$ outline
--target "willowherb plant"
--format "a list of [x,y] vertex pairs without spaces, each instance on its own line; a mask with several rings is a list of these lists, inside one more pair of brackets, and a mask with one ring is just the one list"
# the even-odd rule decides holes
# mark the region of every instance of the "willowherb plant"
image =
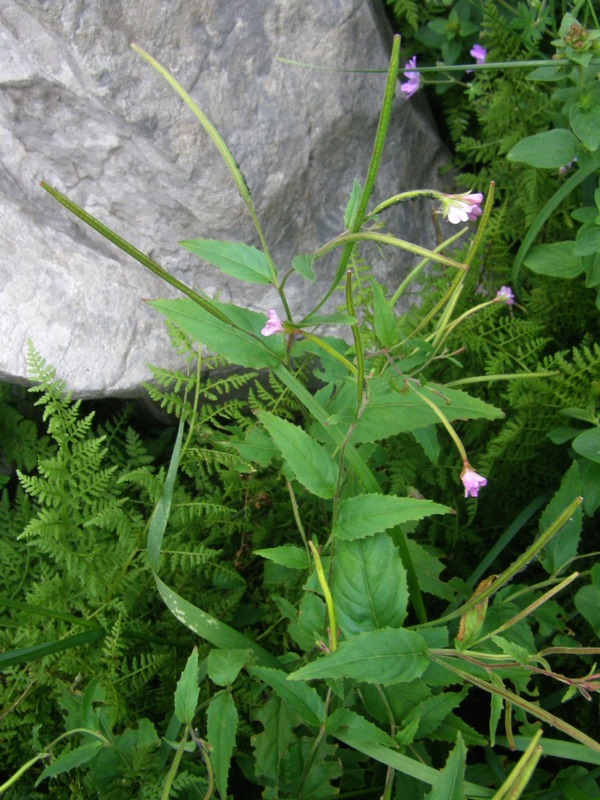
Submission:
[[[484,309],[514,306],[514,294],[507,285],[462,314],[454,313],[467,275],[482,244],[492,207],[493,185],[484,208],[481,193],[449,195],[429,190],[402,193],[370,208],[398,78],[399,38],[395,38],[376,141],[364,185],[355,184],[345,215],[345,231],[312,253],[299,255],[282,275],[273,261],[244,177],[218,131],[172,75],[139,47],[133,46],[175,89],[202,124],[225,161],[256,226],[262,250],[240,243],[197,239],[183,244],[205,260],[242,281],[273,285],[282,305],[259,314],[237,305],[218,302],[186,286],[50,186],[43,185],[62,204],[187,297],[150,303],[192,338],[235,365],[270,372],[284,391],[294,396],[303,414],[294,420],[270,410],[258,410],[255,424],[222,440],[252,468],[271,464],[281,471],[297,535],[285,544],[254,551],[265,563],[265,573],[281,575],[281,586],[271,599],[279,611],[278,626],[287,623],[285,652],[276,652],[195,605],[161,579],[161,559],[186,423],[183,417],[164,488],[149,529],[146,556],[160,596],[176,617],[210,646],[203,661],[194,649],[175,693],[174,720],[166,739],[175,752],[160,797],[168,799],[186,752],[199,752],[206,767],[201,782],[205,797],[230,795],[230,765],[249,722],[262,724],[244,757],[245,772],[267,798],[325,798],[352,789],[353,763],[368,758],[361,787],[375,786],[384,800],[410,793],[432,799],[519,796],[539,761],[541,732],[529,726],[518,744],[525,754],[505,781],[469,779],[466,744],[494,743],[502,709],[509,743],[516,746],[510,723],[512,711],[557,728],[597,755],[600,743],[524,696],[536,675],[547,676],[586,696],[597,688],[597,675],[572,679],[552,669],[548,660],[558,653],[593,654],[593,648],[537,647],[526,619],[575,579],[575,574],[523,589],[526,601],[513,602],[509,616],[499,620],[491,600],[507,601],[508,584],[553,541],[582,504],[579,497],[557,509],[538,538],[502,572],[481,582],[470,596],[467,587],[439,582],[442,564],[410,535],[420,521],[455,510],[420,494],[418,484],[403,496],[383,491],[381,480],[382,443],[400,434],[412,434],[429,458],[428,471],[436,470],[437,429],[440,425],[456,447],[455,482],[467,500],[494,491],[492,476],[481,476],[470,462],[460,432],[467,420],[498,420],[503,412],[468,393],[430,380],[432,365],[451,357],[446,343],[466,319]],[[432,250],[375,229],[371,223],[393,205],[418,196],[436,199],[450,223],[481,220],[463,262],[444,254],[456,236]],[[357,307],[352,266],[355,250],[362,241],[402,249],[422,259],[391,294],[372,277],[362,307]],[[448,270],[447,289],[437,306],[408,334],[399,327],[395,309],[399,299],[431,261]],[[309,312],[295,317],[286,295],[285,285],[292,272],[312,282],[320,258],[338,248],[342,253],[328,288]],[[472,689],[493,697],[487,739],[454,713]],[[311,390],[298,378],[297,367],[308,359],[318,373],[320,388]],[[339,287],[344,288],[344,309],[333,314],[318,312]],[[349,338],[318,335],[318,327],[327,324],[345,325]],[[447,742],[445,766],[438,770],[431,741]],[[51,776],[71,764],[68,753],[58,757],[42,776]],[[255,701],[251,719],[239,724],[248,699],[249,687]],[[200,704],[200,675],[208,675],[209,687]]]

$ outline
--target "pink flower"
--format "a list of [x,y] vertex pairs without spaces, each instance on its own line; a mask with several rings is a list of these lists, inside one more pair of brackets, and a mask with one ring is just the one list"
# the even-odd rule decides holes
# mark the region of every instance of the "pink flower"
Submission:
[[488,50],[479,44],[475,44],[470,51],[470,55],[474,58],[477,65],[481,65],[485,63],[488,54]]
[[496,299],[498,301],[504,301],[507,305],[512,306],[515,302],[515,298],[514,294],[512,290],[509,286],[502,286],[500,290],[497,292]]
[[421,85],[421,77],[419,73],[413,70],[416,68],[416,56],[413,56],[405,65],[405,70],[404,74],[408,80],[400,86],[401,91],[405,94],[407,99],[416,93],[419,89]]
[[274,309],[270,309],[268,312],[268,321],[261,331],[261,335],[268,336],[283,332],[284,328],[283,323],[278,316]]
[[442,215],[447,218],[450,223],[455,224],[476,220],[482,213],[481,205],[484,199],[484,195],[480,193],[465,193],[454,195],[445,195],[442,199]]
[[465,488],[465,498],[470,497],[477,497],[480,488],[486,486],[488,482],[486,478],[475,472],[467,462],[465,462],[465,466],[461,474],[461,479]]

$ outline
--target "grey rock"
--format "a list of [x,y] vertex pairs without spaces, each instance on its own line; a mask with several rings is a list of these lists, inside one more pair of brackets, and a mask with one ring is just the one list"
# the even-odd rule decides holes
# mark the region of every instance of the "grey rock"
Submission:
[[[343,230],[343,212],[354,178],[364,181],[376,128],[386,75],[308,70],[280,62],[279,57],[350,69],[387,69],[389,50],[369,3],[353,0],[308,3],[295,0],[195,0],[14,0],[0,6],[0,272],[0,379],[19,383],[27,379],[26,351],[29,338],[78,396],[137,396],[149,374],[147,363],[176,368],[180,361],[170,346],[162,317],[143,302],[145,298],[176,296],[165,284],[70,215],[38,186],[41,179],[56,187],[190,285],[251,308],[265,310],[276,301],[263,287],[237,283],[178,246],[181,240],[200,237],[258,243],[249,216],[216,149],[180,98],[129,46],[133,40],[161,61],[191,94],[220,130],[246,175],[276,262],[283,271],[294,255],[312,250]],[[419,96],[407,103],[399,92],[376,196],[380,200],[403,189],[439,186],[438,168],[447,157]],[[404,238],[431,246],[434,232],[428,209],[399,207],[390,229]],[[318,298],[319,287],[298,279],[290,285],[291,306],[299,314]],[[396,251],[377,267],[382,279],[395,286],[412,261]]]

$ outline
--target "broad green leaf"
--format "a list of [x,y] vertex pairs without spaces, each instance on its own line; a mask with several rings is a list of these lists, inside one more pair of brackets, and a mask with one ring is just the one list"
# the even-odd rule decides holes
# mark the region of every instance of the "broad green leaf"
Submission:
[[235,439],[228,437],[218,444],[234,447],[245,460],[256,463],[263,467],[267,466],[275,455],[278,455],[279,451],[269,436],[259,426],[254,426],[248,431],[243,439]]
[[445,565],[429,550],[411,539],[407,542],[409,552],[417,577],[420,588],[424,592],[449,601],[455,599],[455,592],[452,586],[441,580],[439,576],[445,568]]
[[440,777],[438,781],[430,793],[427,795],[426,800],[464,800],[466,792],[464,779],[466,764],[466,748],[463,741],[462,736],[458,733],[456,744],[448,758],[445,767],[441,770]]
[[277,791],[279,780],[280,765],[290,747],[297,737],[293,729],[301,723],[301,718],[278,696],[274,695],[257,711],[255,719],[263,725],[263,731],[251,737],[251,741],[254,752],[255,770],[257,776],[266,778],[271,786]]
[[207,715],[207,727],[208,741],[211,748],[210,756],[216,784],[221,798],[227,798],[227,785],[231,759],[235,746],[238,723],[238,715],[232,695],[227,691],[221,691],[215,695],[208,706]]
[[315,255],[310,254],[296,256],[292,261],[292,266],[302,277],[313,282],[317,279],[313,269],[313,265],[315,260]]
[[323,701],[315,689],[302,682],[290,683],[284,671],[264,667],[248,666],[248,672],[270,686],[285,703],[298,714],[304,723],[317,727],[322,726],[325,713],[325,707]]
[[199,671],[198,650],[195,646],[178,681],[175,693],[175,713],[180,722],[186,726],[192,723],[198,701],[199,693]]
[[575,595],[574,602],[577,610],[591,626],[597,637],[600,637],[600,591],[596,586],[590,585],[586,585],[579,589]]
[[347,677],[359,681],[379,683],[384,686],[400,682],[410,682],[423,673],[429,664],[426,641],[416,633],[402,629],[385,629],[366,632],[341,643],[336,651],[304,666],[289,676],[287,680],[306,680]]
[[600,463],[600,428],[593,428],[579,434],[572,442],[572,446],[576,453],[596,463]]
[[[571,559],[577,555],[583,520],[583,512],[580,505],[559,532],[554,536],[544,549],[541,560],[543,566],[550,575],[562,567]],[[574,462],[564,475],[559,489],[545,509],[540,519],[540,531],[547,529],[559,515],[580,493],[580,477],[578,465]]]
[[293,743],[284,757],[281,769],[282,792],[280,796],[302,800],[330,800],[337,795],[338,789],[331,783],[340,777],[342,770],[340,760],[336,757],[337,745],[330,743],[325,737],[318,739],[304,736]]
[[367,494],[357,496],[344,500],[340,505],[339,513],[332,531],[337,538],[343,540],[352,540],[364,538],[402,523],[419,520],[434,514],[448,513],[451,509],[440,504],[427,500],[389,495]]
[[[579,230],[576,241],[575,254],[578,257],[592,256],[600,252],[600,226],[588,224]],[[588,280],[587,286],[591,285]]]
[[418,719],[418,726],[415,738],[422,739],[431,736],[454,709],[459,706],[466,696],[468,690],[464,689],[460,692],[442,692],[426,699],[413,708],[404,718],[404,722],[408,724],[412,719]]
[[381,286],[378,282],[372,279],[371,283],[373,294],[374,329],[376,337],[380,345],[385,348],[391,347],[395,344],[396,338],[396,318]]
[[348,708],[338,708],[333,713],[328,716],[326,726],[329,734],[333,735],[344,730],[365,741],[394,747],[397,743],[390,735],[362,716]]
[[333,573],[330,585],[335,605],[337,621],[345,636],[350,637],[364,632],[385,628],[400,628],[406,617],[408,598],[406,573],[397,549],[389,535],[382,532],[367,539],[355,541],[340,541],[336,545]]
[[252,246],[238,242],[232,242],[198,238],[199,239],[182,241],[181,245],[204,260],[217,267],[220,271],[230,275],[239,280],[256,284],[269,284],[273,283],[273,277],[268,259],[265,253]]
[[252,657],[251,651],[247,649],[212,649],[209,653],[207,659],[207,672],[210,679],[217,684],[221,686],[229,686],[234,683],[241,669]]
[[569,121],[572,129],[575,134],[583,143],[589,151],[595,151],[600,145],[600,94],[597,90],[591,92],[582,98],[571,107],[569,114]]
[[576,136],[570,131],[566,129],[555,129],[527,137],[515,145],[506,156],[509,161],[522,162],[534,167],[543,168],[559,168],[568,164],[579,154],[580,145]]
[[289,544],[291,545],[282,545],[277,547],[255,550],[253,555],[257,555],[281,565],[293,569],[301,570],[308,569],[310,565],[310,559],[305,549]]
[[81,766],[92,760],[104,746],[100,739],[80,746],[60,756],[56,759],[44,770],[35,783],[36,788],[43,781],[48,778],[56,776]]
[[[434,424],[441,424],[437,415],[416,393],[406,386],[401,379],[390,379],[383,377],[373,379],[368,382],[369,400],[361,417],[357,422],[352,439],[353,443],[375,442],[403,432],[408,432]],[[446,388],[435,383],[419,387],[419,391],[437,406],[449,421],[460,419],[498,419],[503,417],[503,412],[492,406],[459,390]],[[355,391],[355,386],[343,388],[332,405],[332,411],[337,411],[349,404],[350,398]]]
[[531,249],[523,261],[524,265],[533,272],[553,277],[569,279],[574,278],[583,272],[583,265],[581,259],[575,255],[575,241],[564,241],[536,246]]
[[266,316],[234,305],[211,302],[231,320],[231,324],[225,322],[192,301],[187,299],[149,301],[151,305],[190,335],[194,340],[203,344],[212,352],[221,355],[233,363],[257,369],[273,367],[280,363],[284,354],[284,337],[277,335],[266,338],[259,333],[266,323]]
[[312,493],[319,497],[326,499],[333,497],[336,489],[338,474],[338,465],[329,454],[326,449],[301,428],[266,411],[259,411],[258,416],[282,454],[285,463],[292,471],[299,482]]

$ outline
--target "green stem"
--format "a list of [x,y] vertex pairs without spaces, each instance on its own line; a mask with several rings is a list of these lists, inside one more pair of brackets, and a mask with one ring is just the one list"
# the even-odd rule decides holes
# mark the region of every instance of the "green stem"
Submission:
[[[400,36],[396,35],[393,40],[392,51],[382,106],[372,154],[365,183],[358,206],[350,229],[353,234],[358,233],[363,225],[380,166],[385,142],[391,117],[392,109],[397,83],[399,66]],[[354,246],[355,240],[346,242],[344,248],[336,274],[329,289],[321,300],[308,316],[313,314],[324,305],[335,290],[346,271]]]
[[214,125],[176,79],[154,58],[136,44],[131,44],[132,49],[147,61],[171,86],[183,100],[199,121],[213,142],[231,173],[240,195],[247,207],[254,224],[270,267],[273,284],[278,289],[277,271],[269,250],[246,180],[232,153]]
[[459,608],[434,621],[427,623],[427,625],[439,625],[461,616],[493,595],[517,574],[524,569],[564,526],[583,502],[583,497],[578,497],[570,503],[556,519],[532,544],[526,551],[522,554],[484,590],[475,594]]
[[160,800],[168,800],[173,783],[177,774],[180,762],[185,751],[185,747],[188,737],[189,725],[187,725],[174,757],[168,773],[160,796]]
[[320,555],[312,540],[308,543],[314,559],[317,575],[324,597],[327,609],[329,622],[329,646],[332,653],[337,649],[338,644],[337,633],[337,623],[333,598],[324,571]]
[[[354,342],[354,346],[357,365],[357,409],[360,409],[363,399],[365,374],[364,369],[364,352],[363,350],[359,322],[351,326]],[[355,312],[354,301],[352,293],[352,273],[348,269],[346,284],[346,306],[347,312],[351,317],[355,317]]]

